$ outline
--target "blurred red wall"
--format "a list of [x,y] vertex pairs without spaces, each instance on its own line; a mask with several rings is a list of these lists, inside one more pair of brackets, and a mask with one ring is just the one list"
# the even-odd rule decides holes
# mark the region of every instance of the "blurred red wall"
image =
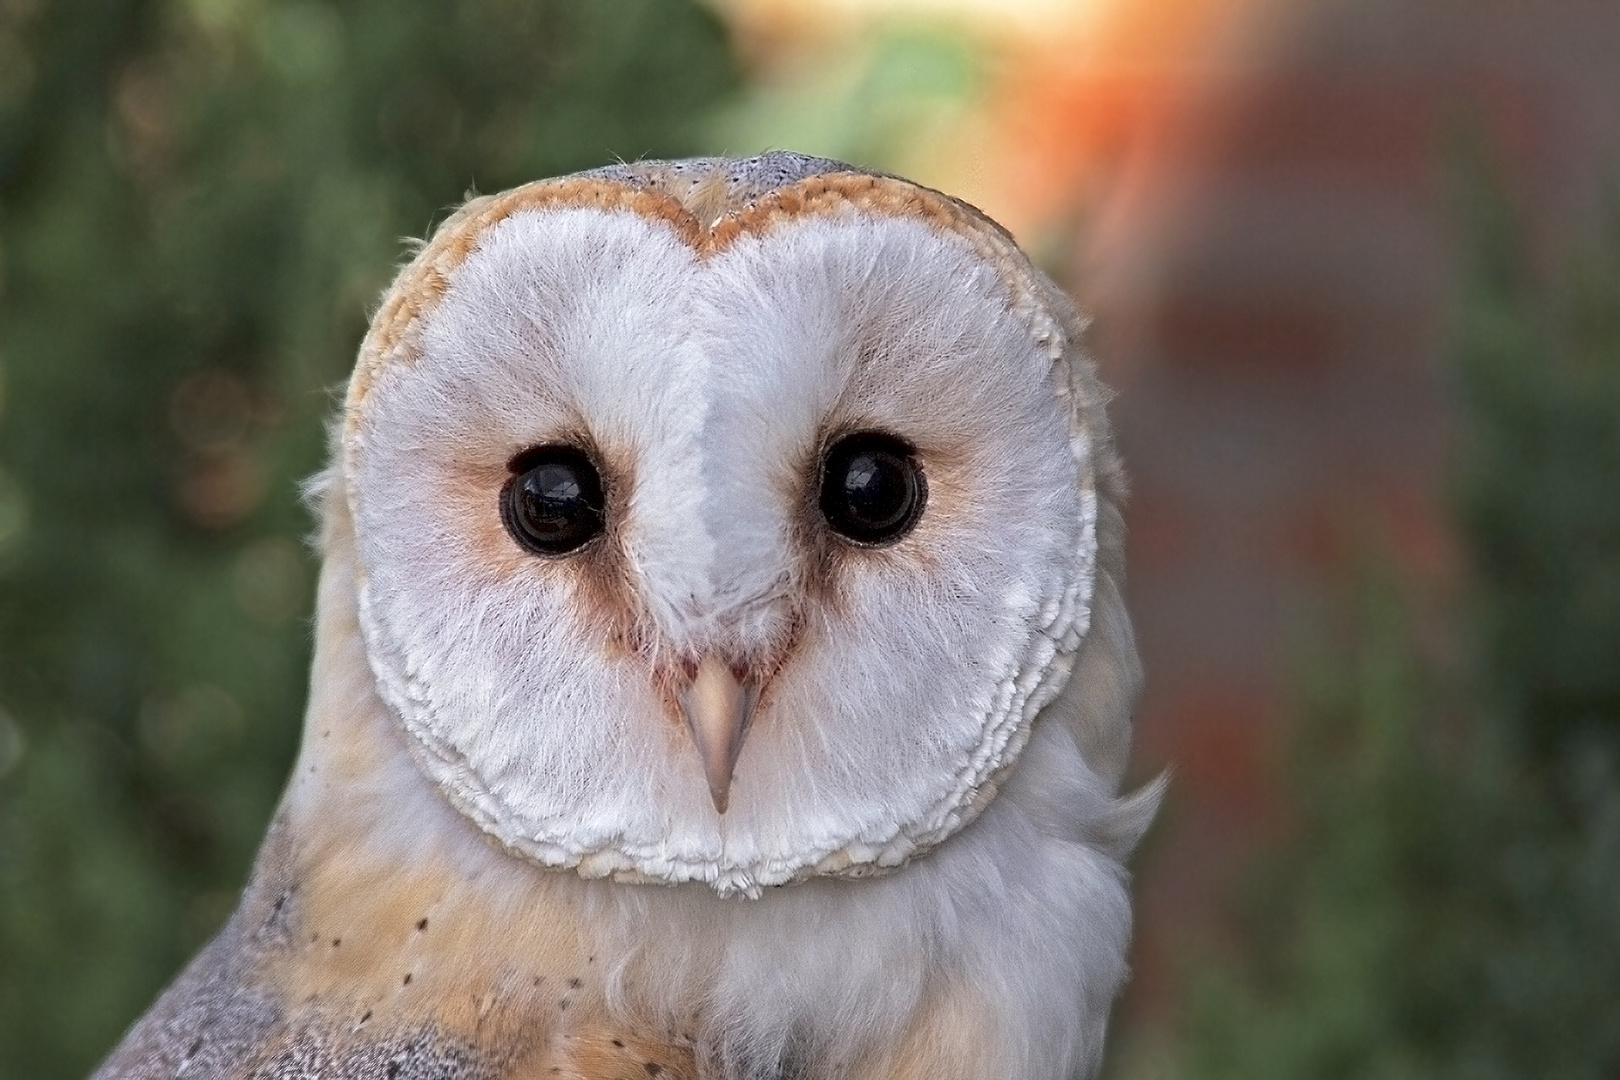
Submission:
[[1097,318],[1096,348],[1106,380],[1120,392],[1112,410],[1131,477],[1129,597],[1149,678],[1139,713],[1138,776],[1174,766],[1173,796],[1139,865],[1137,974],[1126,1000],[1126,1023],[1162,1020],[1173,1006],[1176,963],[1221,937],[1223,899],[1259,842],[1287,824],[1276,768],[1280,731],[1287,724],[1297,636],[1358,549],[1392,559],[1402,580],[1443,597],[1459,565],[1446,517],[1448,318],[1458,289],[1457,178],[1465,144],[1480,152],[1523,216],[1529,238],[1551,270],[1600,222],[1620,175],[1620,4],[1613,0],[1300,0],[1290,3],[1178,2],[1133,8],[1117,56],[1031,93],[1047,102],[1039,133],[1088,160],[1097,216],[1082,227],[1069,283]]

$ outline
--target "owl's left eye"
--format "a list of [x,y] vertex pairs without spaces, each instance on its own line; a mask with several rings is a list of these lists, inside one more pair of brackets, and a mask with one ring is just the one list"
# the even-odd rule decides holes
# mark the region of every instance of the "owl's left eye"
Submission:
[[603,487],[600,474],[584,451],[568,445],[545,445],[521,453],[509,465],[514,475],[504,485],[501,495],[501,518],[506,529],[518,544],[537,555],[561,556],[575,550],[602,532],[605,524]]

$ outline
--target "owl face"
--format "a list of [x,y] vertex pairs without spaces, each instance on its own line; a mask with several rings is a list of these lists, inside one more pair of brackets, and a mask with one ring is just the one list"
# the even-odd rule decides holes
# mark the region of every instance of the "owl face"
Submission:
[[531,186],[468,205],[403,272],[377,316],[350,389],[340,469],[358,546],[361,627],[380,692],[406,729],[417,762],[453,804],[508,849],[540,863],[634,880],[701,881],[732,893],[817,875],[882,872],[948,838],[987,805],[1041,710],[1060,690],[1086,627],[1096,549],[1094,476],[1065,355],[1075,347],[1054,292],[996,228],[956,202],[898,180],[827,169],[764,187],[694,166],[629,167]]

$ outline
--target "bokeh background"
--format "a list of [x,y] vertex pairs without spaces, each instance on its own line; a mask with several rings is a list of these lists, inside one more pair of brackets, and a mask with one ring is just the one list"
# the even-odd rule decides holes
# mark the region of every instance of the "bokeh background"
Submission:
[[1111,1078],[1593,1078],[1620,1077],[1620,5],[1605,0],[499,0],[0,0],[0,1078],[82,1077],[229,911],[297,746],[314,575],[296,483],[320,465],[323,427],[375,299],[405,250],[466,194],[623,158],[792,147],[904,173],[972,200],[1003,222],[1096,315],[1094,338],[1133,482],[1129,594],[1150,679],[1139,713],[1138,781],[1173,767],[1172,797],[1136,864],[1141,925],[1106,1067]]

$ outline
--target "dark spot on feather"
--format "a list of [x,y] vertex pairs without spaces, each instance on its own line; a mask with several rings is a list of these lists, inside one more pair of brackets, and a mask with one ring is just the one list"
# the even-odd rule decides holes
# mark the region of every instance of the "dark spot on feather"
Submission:
[[196,1055],[200,1050],[203,1044],[203,1039],[198,1036],[190,1045],[185,1056],[188,1060]]
[[371,1010],[367,1010],[360,1019],[359,1023],[364,1024],[369,1021],[373,1014]]
[[659,1064],[655,1062],[646,1062],[643,1067],[650,1076],[657,1076],[663,1071],[663,1067]]
[[408,972],[403,977],[402,985],[408,985],[412,982],[413,974]]
[[570,979],[568,982],[568,986],[572,989],[579,990],[582,986],[582,981],[576,977]]
[[428,919],[424,917],[417,922],[416,927],[417,931],[425,931],[428,925]]
[[623,1048],[625,1045],[623,1041],[617,1038],[611,1040],[613,1046],[617,1048]]
[[340,947],[342,938],[334,938],[331,943],[333,948]]
[[561,998],[558,1006],[559,1010],[565,1010],[569,1007],[570,999],[566,998]]

